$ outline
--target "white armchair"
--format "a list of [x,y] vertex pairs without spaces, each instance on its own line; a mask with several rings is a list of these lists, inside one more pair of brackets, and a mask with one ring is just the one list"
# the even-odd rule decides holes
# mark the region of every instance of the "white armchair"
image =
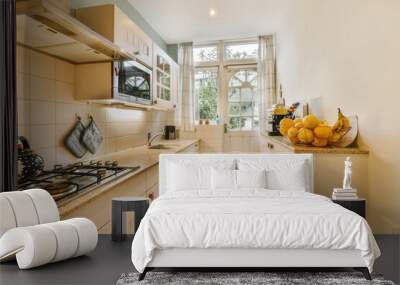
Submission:
[[24,191],[6,192],[0,193],[0,262],[16,258],[18,265],[20,269],[26,269],[83,255],[95,249],[98,238],[97,228],[93,222],[85,218],[77,218],[60,221],[57,205],[51,196],[47,191],[40,189],[33,189]]

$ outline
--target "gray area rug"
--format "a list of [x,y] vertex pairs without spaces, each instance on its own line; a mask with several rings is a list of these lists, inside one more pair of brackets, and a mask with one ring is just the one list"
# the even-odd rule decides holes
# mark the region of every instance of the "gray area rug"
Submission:
[[144,280],[138,281],[138,273],[132,273],[122,274],[115,285],[126,285],[141,284],[139,285],[154,284],[160,285],[167,284],[175,285],[194,284],[211,284],[215,285],[250,284],[261,284],[274,285],[281,284],[285,285],[310,284],[345,285],[349,284],[388,285],[396,285],[392,281],[384,280],[382,276],[378,275],[373,275],[373,281],[366,280],[360,272],[320,272],[316,273],[308,272],[235,272],[148,272]]

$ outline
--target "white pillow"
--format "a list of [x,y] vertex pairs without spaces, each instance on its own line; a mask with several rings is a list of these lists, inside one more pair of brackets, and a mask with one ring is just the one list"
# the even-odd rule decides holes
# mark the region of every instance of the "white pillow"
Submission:
[[236,170],[237,182],[237,188],[266,188],[267,184],[266,176],[266,172],[263,168],[263,170]]
[[307,168],[305,162],[300,164],[296,164],[289,168],[283,169],[270,169],[266,170],[267,188],[273,190],[303,191],[304,193],[307,189],[308,183]]
[[210,175],[211,167],[201,166],[187,166],[182,164],[170,163],[169,166],[167,184],[167,189],[170,191],[181,191],[199,189],[211,189],[211,182]]
[[235,190],[236,188],[236,170],[226,169],[222,169],[212,168],[211,175],[212,186],[211,186],[213,190],[224,189]]
[[273,159],[269,158],[249,159],[239,159],[237,162],[239,170],[266,170],[266,174],[267,188],[273,190],[305,191],[311,190],[310,171],[307,161],[291,159]]

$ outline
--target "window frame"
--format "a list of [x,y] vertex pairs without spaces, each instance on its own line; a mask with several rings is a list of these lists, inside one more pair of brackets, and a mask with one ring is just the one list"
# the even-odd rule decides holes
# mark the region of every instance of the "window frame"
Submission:
[[195,62],[194,59],[194,54],[193,57],[193,64],[195,68],[200,67],[207,67],[218,66],[220,59],[221,55],[221,51],[218,42],[215,42],[211,43],[207,43],[195,44],[193,47],[193,49],[205,47],[216,47],[217,49],[217,57],[216,61],[211,61]]
[[223,59],[224,65],[234,65],[239,64],[237,65],[245,64],[243,65],[253,64],[257,64],[257,55],[255,58],[235,59],[228,59],[226,55],[227,53],[226,51],[228,46],[231,45],[252,44],[258,44],[257,39],[251,38],[251,39],[231,40],[227,41],[223,41],[223,45],[222,49],[223,55]]
[[[201,70],[202,71],[211,71],[216,73],[216,83],[217,89],[216,93],[217,109],[217,116],[220,117],[220,104],[220,74],[218,66],[213,65],[215,66],[200,66],[196,67],[194,73]],[[195,92],[195,100],[194,104],[195,114],[195,125],[199,125],[200,119],[199,98],[197,92]],[[195,81],[194,83],[194,89],[195,87]]]

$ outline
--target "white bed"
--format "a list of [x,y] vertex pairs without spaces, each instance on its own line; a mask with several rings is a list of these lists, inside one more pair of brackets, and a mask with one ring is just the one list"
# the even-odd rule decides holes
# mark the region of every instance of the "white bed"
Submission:
[[348,267],[360,268],[368,279],[375,259],[381,255],[367,222],[361,217],[331,202],[328,198],[313,194],[313,156],[306,154],[297,155],[285,154],[223,154],[213,155],[191,154],[173,154],[160,156],[160,197],[153,202],[135,235],[132,246],[132,261],[137,270],[142,273],[141,279],[149,268],[160,267]]

